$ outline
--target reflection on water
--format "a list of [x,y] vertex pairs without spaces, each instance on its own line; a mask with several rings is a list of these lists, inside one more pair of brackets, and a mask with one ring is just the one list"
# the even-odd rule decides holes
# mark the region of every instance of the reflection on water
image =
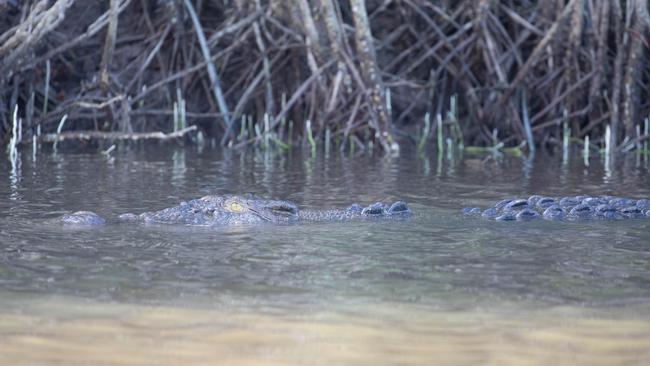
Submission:
[[[486,206],[504,197],[533,195],[607,194],[650,198],[649,162],[629,156],[607,169],[596,159],[587,168],[581,160],[539,157],[535,160],[456,158],[409,154],[390,159],[362,156],[351,158],[333,153],[328,160],[295,153],[175,150],[159,151],[135,148],[109,159],[99,154],[78,153],[39,154],[36,160],[24,159],[18,174],[0,177],[0,364],[82,363],[109,359],[110,363],[141,364],[213,363],[216,358],[230,364],[421,364],[430,359],[450,364],[643,364],[648,362],[650,311],[650,220],[571,222],[501,223],[464,219],[458,214],[462,206]],[[411,220],[388,222],[321,223],[300,225],[209,228],[111,224],[98,228],[73,230],[48,221],[66,212],[90,209],[111,220],[118,214],[158,209],[207,194],[249,192],[296,201],[301,207],[344,207],[354,202],[407,200],[415,213]],[[0,171],[10,171],[7,161],[1,161]]]

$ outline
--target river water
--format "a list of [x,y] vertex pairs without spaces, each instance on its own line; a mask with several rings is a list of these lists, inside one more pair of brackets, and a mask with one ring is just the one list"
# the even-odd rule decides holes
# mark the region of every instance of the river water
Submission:
[[[394,157],[332,155],[311,158],[307,152],[275,153],[260,151],[134,148],[117,150],[111,158],[92,152],[39,153],[35,158],[24,152],[14,173],[6,160],[0,163],[0,305],[0,364],[233,365],[536,365],[650,365],[650,220],[502,223],[461,217],[461,206],[487,206],[500,199],[535,194],[551,195],[606,194],[637,198],[650,197],[650,166],[645,159],[630,155],[605,169],[602,159],[591,159],[589,168],[576,156],[565,162],[556,157],[488,159],[473,157],[438,158],[406,152]],[[325,223],[206,228],[177,226],[107,225],[99,228],[75,229],[53,224],[51,219],[76,210],[92,210],[109,219],[121,213],[156,210],[209,194],[244,192],[291,200],[306,208],[345,207],[352,203],[407,201],[415,215],[405,221]]]

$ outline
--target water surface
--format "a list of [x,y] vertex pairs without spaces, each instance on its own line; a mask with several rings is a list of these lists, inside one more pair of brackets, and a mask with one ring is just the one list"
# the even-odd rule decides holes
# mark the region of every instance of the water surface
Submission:
[[[23,153],[17,172],[0,176],[0,363],[49,364],[213,364],[217,359],[229,364],[425,364],[433,360],[445,364],[648,364],[650,353],[650,220],[505,223],[462,218],[459,212],[462,206],[487,206],[503,198],[532,195],[607,194],[637,198],[650,197],[650,175],[647,161],[631,156],[606,169],[597,158],[587,168],[579,158],[564,162],[544,155],[531,162],[514,158],[499,161],[468,157],[452,161],[405,152],[392,158],[332,154],[328,159],[295,152],[282,154],[186,149],[123,149],[110,158],[91,152],[40,153],[35,160]],[[208,194],[243,192],[291,200],[307,208],[345,207],[352,203],[406,200],[416,215],[407,221],[326,223],[281,226],[201,227],[114,225],[89,229],[69,229],[49,222],[63,213],[90,209],[109,219],[121,213],[156,210]],[[3,160],[0,171],[11,172]]]

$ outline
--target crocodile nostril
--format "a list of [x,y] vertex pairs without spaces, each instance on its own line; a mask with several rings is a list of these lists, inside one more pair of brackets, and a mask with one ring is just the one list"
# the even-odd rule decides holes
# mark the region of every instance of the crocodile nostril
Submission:
[[401,201],[396,201],[398,202],[393,203],[388,210],[388,213],[393,215],[397,215],[406,214],[410,213],[411,211],[405,202]]
[[362,210],[362,214],[367,215],[373,215],[373,216],[386,214],[386,207],[383,203],[379,202],[377,202],[367,207]]

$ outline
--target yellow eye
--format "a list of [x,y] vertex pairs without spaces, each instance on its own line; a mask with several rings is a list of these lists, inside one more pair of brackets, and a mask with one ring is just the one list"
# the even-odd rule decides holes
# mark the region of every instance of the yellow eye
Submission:
[[230,211],[236,212],[240,212],[243,211],[244,208],[240,203],[236,202],[231,202],[229,206]]

